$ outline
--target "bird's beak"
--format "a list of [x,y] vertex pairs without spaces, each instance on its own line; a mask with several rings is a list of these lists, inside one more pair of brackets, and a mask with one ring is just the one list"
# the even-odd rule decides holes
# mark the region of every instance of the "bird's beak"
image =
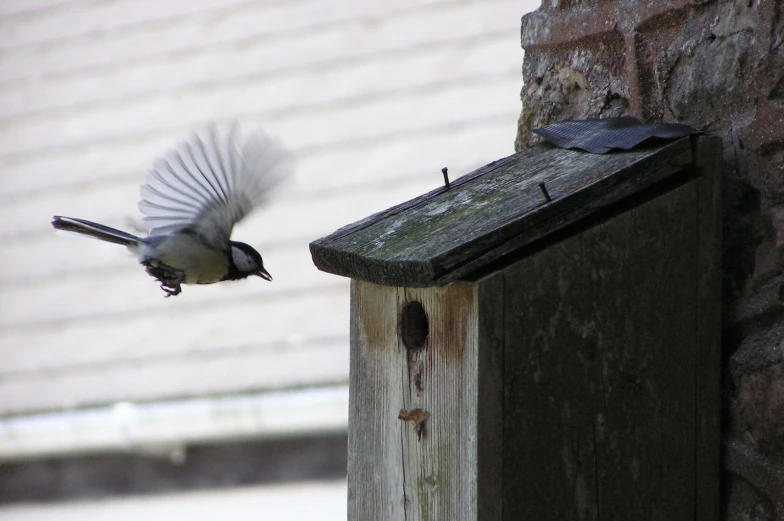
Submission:
[[262,267],[260,267],[256,274],[257,275],[264,279],[268,281],[272,281],[272,277],[267,270]]

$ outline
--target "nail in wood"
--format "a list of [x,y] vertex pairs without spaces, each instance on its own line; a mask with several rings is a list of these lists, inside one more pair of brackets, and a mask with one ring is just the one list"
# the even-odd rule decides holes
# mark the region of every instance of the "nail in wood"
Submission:
[[544,183],[545,182],[542,182],[538,185],[541,190],[547,202],[551,202],[553,200],[552,199],[548,192]]
[[448,189],[450,186],[450,182],[448,176],[448,171],[447,167],[443,167],[441,170],[442,173],[444,178],[445,187]]

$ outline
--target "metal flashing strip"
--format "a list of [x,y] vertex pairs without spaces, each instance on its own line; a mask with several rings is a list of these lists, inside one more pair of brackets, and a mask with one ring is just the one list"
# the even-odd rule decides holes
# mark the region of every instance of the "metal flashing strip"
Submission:
[[265,392],[217,397],[207,397],[146,403],[119,402],[110,406],[77,410],[0,418],[0,462],[15,461],[92,453],[121,452],[137,452],[167,457],[176,463],[184,457],[184,448],[191,444],[309,435],[347,431],[348,418],[348,387],[344,385],[286,391]]

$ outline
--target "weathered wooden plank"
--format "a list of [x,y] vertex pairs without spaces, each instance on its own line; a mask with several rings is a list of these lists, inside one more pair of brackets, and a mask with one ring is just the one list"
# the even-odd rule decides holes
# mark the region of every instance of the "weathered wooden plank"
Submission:
[[697,407],[694,390],[697,277],[696,183],[692,182],[627,213],[631,225],[624,237],[610,237],[590,255],[593,270],[604,270],[607,247],[629,248],[625,258],[609,264],[624,272],[620,277],[610,275],[596,295],[625,295],[626,302],[608,299],[601,303],[602,322],[609,325],[618,320],[625,321],[623,333],[606,345],[604,367],[606,416],[600,494],[600,512],[624,513],[622,517],[630,519],[695,519],[695,418]]
[[[499,326],[502,318],[502,302],[489,296],[501,289],[504,280],[497,278],[479,284],[461,282],[442,288],[415,289],[377,286],[363,281],[352,281],[352,326],[349,432],[349,519],[467,520],[500,521],[501,411],[501,391],[500,368],[502,348]],[[407,328],[398,319],[406,305],[413,300],[421,303],[427,316],[427,334],[420,348],[407,348],[402,333]],[[479,321],[480,306],[488,314]]]
[[601,370],[597,326],[590,318],[589,309],[595,297],[575,299],[575,295],[586,295],[589,285],[581,261],[581,237],[574,237],[517,263],[505,270],[505,334],[506,340],[504,370],[505,402],[503,491],[505,519],[597,519],[598,511],[596,453],[596,415],[601,396],[598,384]]
[[351,329],[348,450],[348,519],[356,521],[367,519],[405,519],[405,484],[402,478],[402,466],[400,446],[404,428],[396,418],[401,405],[402,386],[398,380],[406,361],[399,351],[396,331],[397,297],[395,288],[385,288],[358,281],[351,281]]
[[[462,283],[440,290],[403,288],[397,291],[398,309],[413,300],[421,302],[429,318],[429,335],[423,349],[407,349],[404,345],[400,354],[405,361],[399,375],[402,394],[401,409],[408,411],[422,410],[426,417],[420,427],[407,422],[400,422],[402,463],[407,520],[428,521],[438,519],[471,520],[476,518],[476,503],[469,478],[475,473],[477,452],[475,446],[477,396],[476,367],[477,332],[477,303],[474,284]],[[379,519],[378,515],[356,519]]]
[[694,519],[695,508],[695,418],[697,407],[694,391],[697,252],[696,182],[692,182],[513,264],[505,270],[506,327],[504,461],[505,519]]
[[698,246],[697,276],[698,284],[696,359],[696,398],[697,402],[696,421],[696,478],[697,512],[695,519],[716,519],[720,518],[721,434],[720,416],[721,354],[722,251],[721,196],[722,151],[721,138],[713,135],[696,138],[695,163],[699,170],[697,210],[699,235]]
[[498,272],[477,282],[478,300],[478,325],[476,389],[475,393],[476,399],[476,469],[472,487],[475,492],[476,521],[501,521],[503,517],[503,442],[504,408],[504,279],[503,272]]
[[[559,149],[533,149],[496,161],[454,182],[449,190],[439,189],[343,228],[329,236],[313,242],[310,247],[314,262],[320,270],[382,284],[415,287],[443,284],[462,277],[535,240],[560,229],[658,182],[678,174],[688,175],[685,169],[693,160],[689,138],[658,147],[602,156]],[[543,182],[553,202],[548,202],[538,186]]]

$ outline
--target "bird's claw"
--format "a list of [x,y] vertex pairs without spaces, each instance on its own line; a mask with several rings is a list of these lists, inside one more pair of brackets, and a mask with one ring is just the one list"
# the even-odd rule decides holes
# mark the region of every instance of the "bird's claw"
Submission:
[[140,263],[146,268],[146,272],[161,283],[160,288],[166,293],[165,297],[175,296],[181,293],[181,285],[184,280],[184,274],[181,270],[176,270],[167,266],[147,260]]
[[165,283],[161,283],[160,288],[166,293],[165,298],[172,297],[170,296],[175,296],[181,293],[181,285],[168,285]]

